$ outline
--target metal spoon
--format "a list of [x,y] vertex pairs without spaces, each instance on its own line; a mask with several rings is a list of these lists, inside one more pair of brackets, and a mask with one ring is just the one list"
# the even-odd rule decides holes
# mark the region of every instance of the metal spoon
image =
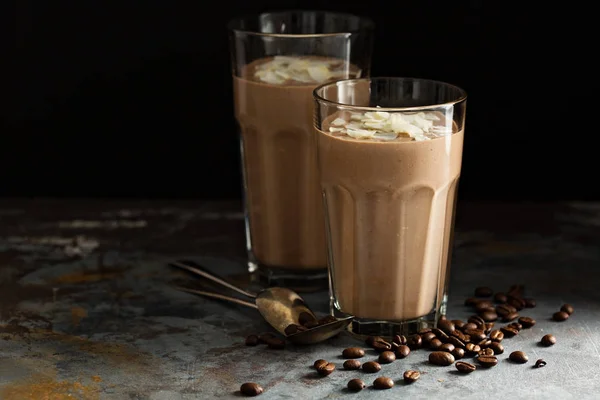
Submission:
[[309,313],[313,318],[318,319],[297,293],[289,289],[280,287],[270,287],[255,293],[244,290],[220,278],[197,265],[193,266],[183,262],[176,261],[169,264],[200,276],[254,300],[254,302],[244,300],[222,294],[178,286],[179,290],[203,296],[229,301],[241,305],[257,309],[266,321],[276,330],[292,342],[298,344],[311,344],[321,342],[335,336],[347,327],[353,317],[342,318],[332,322],[323,324],[307,330],[288,335],[285,332],[286,327],[291,324],[301,325],[299,321],[300,314],[304,312]]

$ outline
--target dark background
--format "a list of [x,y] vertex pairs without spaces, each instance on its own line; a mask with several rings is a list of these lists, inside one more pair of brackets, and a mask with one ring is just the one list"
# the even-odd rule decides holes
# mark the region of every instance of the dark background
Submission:
[[463,87],[468,93],[466,135],[460,193],[462,199],[517,200],[598,199],[596,148],[591,143],[595,110],[591,61],[597,47],[579,28],[596,29],[582,19],[593,11],[578,4],[486,1],[372,1],[351,3],[347,1],[272,1],[182,2],[178,1],[98,2],[16,1],[16,57],[6,57],[17,68],[6,86],[0,161],[0,194],[6,196],[199,198],[206,199],[237,198],[241,195],[239,155],[234,123],[226,23],[230,18],[252,12],[300,8],[350,12],[370,16],[377,25],[372,75],[402,75],[444,80]]

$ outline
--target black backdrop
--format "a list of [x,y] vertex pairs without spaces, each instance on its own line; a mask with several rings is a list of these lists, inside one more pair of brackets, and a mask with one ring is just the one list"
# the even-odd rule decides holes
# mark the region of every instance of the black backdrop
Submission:
[[469,94],[466,138],[460,193],[462,199],[537,200],[600,198],[598,185],[584,185],[580,178],[596,177],[595,148],[584,141],[590,133],[576,129],[576,124],[594,116],[594,107],[577,109],[588,101],[592,84],[579,82],[588,76],[584,70],[595,51],[574,32],[590,11],[577,7],[577,20],[568,16],[574,5],[536,6],[535,2],[457,1],[263,1],[183,2],[177,1],[99,2],[18,0],[16,12],[16,72],[3,114],[5,125],[0,146],[1,192],[2,196],[101,196],[183,198],[238,198],[241,192],[237,138],[233,118],[228,46],[225,25],[230,18],[251,12],[297,8],[342,11],[371,16],[377,26],[372,75],[404,75],[444,80],[464,87]]

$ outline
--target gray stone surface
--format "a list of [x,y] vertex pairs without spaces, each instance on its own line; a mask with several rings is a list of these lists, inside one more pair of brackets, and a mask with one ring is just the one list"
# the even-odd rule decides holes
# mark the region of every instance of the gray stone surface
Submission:
[[[600,399],[600,203],[536,204],[461,204],[458,211],[456,243],[451,279],[449,317],[466,319],[470,314],[462,304],[476,286],[486,285],[500,291],[515,283],[525,284],[528,295],[537,299],[538,306],[521,314],[536,318],[536,326],[503,343],[507,350],[496,367],[460,377],[453,367],[433,367],[426,362],[428,350],[415,351],[406,359],[385,366],[378,375],[338,370],[326,378],[318,378],[310,367],[318,357],[334,361],[341,367],[341,350],[358,342],[344,334],[324,344],[278,350],[243,346],[245,335],[270,330],[255,310],[201,298],[172,289],[171,282],[190,282],[190,275],[166,267],[175,258],[191,258],[242,285],[249,285],[242,266],[244,241],[241,216],[238,204],[24,201],[5,201],[0,204],[0,399],[186,399],[239,398],[239,384],[248,381],[259,382],[265,389],[262,399],[372,398],[449,399],[476,399],[498,397],[525,399]],[[368,388],[356,395],[343,389],[350,378],[361,377],[368,385],[380,374],[395,378],[397,385],[387,392]],[[551,314],[567,301],[577,310],[567,322],[551,322]],[[326,291],[304,295],[313,310],[327,312]],[[531,361],[521,366],[507,361],[508,353],[516,349],[526,351]],[[400,382],[405,369],[421,370],[422,378],[410,386]],[[551,331],[559,341],[551,348],[539,347],[538,340]],[[536,358],[544,358],[548,364],[542,369],[531,368]],[[365,360],[377,357],[369,351]]]

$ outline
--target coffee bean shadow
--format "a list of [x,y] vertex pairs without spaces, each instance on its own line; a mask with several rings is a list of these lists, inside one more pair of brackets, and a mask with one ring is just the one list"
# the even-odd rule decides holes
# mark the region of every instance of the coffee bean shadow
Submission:
[[320,375],[316,372],[312,372],[305,374],[303,378],[305,379],[314,380],[319,380],[323,378],[326,378],[326,376],[322,376]]
[[543,348],[552,347],[550,346],[545,346],[540,342],[538,342],[537,345],[537,347]]
[[448,374],[460,376],[467,375],[469,374],[467,373],[463,373],[457,370],[452,370],[447,372],[450,373]]
[[240,390],[238,390],[234,392],[233,395],[235,397],[245,397],[243,398],[247,397],[243,395]]

